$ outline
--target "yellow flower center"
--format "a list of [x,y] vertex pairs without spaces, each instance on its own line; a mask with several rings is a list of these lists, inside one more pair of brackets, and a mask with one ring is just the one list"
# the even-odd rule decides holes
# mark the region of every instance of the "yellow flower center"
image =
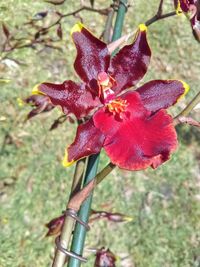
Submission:
[[119,114],[117,115],[119,115],[126,110],[126,108],[128,105],[127,100],[124,100],[119,98],[117,99],[116,99],[112,101],[108,104],[107,105],[107,109],[108,107],[109,112],[113,113],[113,115]]

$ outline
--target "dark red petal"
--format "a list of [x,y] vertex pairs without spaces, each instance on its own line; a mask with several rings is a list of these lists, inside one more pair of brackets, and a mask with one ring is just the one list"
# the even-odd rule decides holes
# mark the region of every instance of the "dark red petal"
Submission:
[[103,108],[96,113],[93,118],[95,126],[100,129],[105,136],[104,148],[113,163],[122,168],[129,170],[139,170],[147,168],[149,166],[156,167],[168,159],[171,152],[174,151],[177,145],[177,138],[172,119],[164,110],[161,110],[151,117],[149,111],[145,109],[140,98],[138,93],[132,92],[127,94],[123,95],[123,99],[126,99],[129,104],[125,113],[121,114],[123,120],[118,120]]
[[38,91],[48,96],[52,103],[52,104],[56,105],[60,105],[62,108],[64,113],[67,114],[71,113],[73,114],[78,118],[80,118],[86,116],[91,110],[100,105],[100,100],[96,97],[94,97],[89,89],[83,84],[79,84],[74,82],[70,80],[68,80],[61,84],[43,83],[38,86]]
[[74,161],[81,158],[100,152],[101,149],[105,138],[103,134],[100,131],[100,130],[95,127],[92,119],[90,119],[90,120],[83,124],[79,125],[77,130],[76,137],[73,143],[69,146],[68,151],[68,160],[69,162]]
[[107,71],[110,61],[110,56],[106,44],[94,36],[80,23],[78,23],[73,27],[71,32],[75,45],[77,49],[77,56],[74,65],[74,67],[77,73],[83,81],[87,83],[92,80],[95,79],[96,81],[99,72]]
[[111,66],[109,70],[111,76],[116,80],[117,86],[118,87],[114,88],[116,92],[119,92],[134,85],[141,79],[142,79],[146,72],[149,64],[151,55],[151,51],[148,44],[146,36],[147,27],[143,24],[141,24],[137,33],[134,43],[126,46],[122,48],[119,52],[111,61]]
[[191,4],[192,5],[193,5],[195,1],[193,0],[178,0],[177,2],[180,7],[183,12],[188,12]]
[[176,80],[153,80],[145,84],[135,91],[139,93],[143,103],[145,107],[146,108],[152,112],[156,112],[160,109],[165,109],[172,105],[173,105],[183,96],[188,92],[189,88],[189,86],[184,82]]

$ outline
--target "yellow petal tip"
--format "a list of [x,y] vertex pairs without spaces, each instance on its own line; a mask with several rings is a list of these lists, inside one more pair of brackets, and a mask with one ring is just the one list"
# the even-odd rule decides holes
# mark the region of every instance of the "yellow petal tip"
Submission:
[[36,84],[32,90],[32,94],[35,95],[45,95],[40,91],[39,90],[39,85],[41,84],[37,84],[37,86]]
[[4,79],[0,78],[0,83],[8,83],[12,81],[9,79]]
[[21,98],[17,98],[17,102],[19,107],[20,107],[24,106],[24,102]]
[[130,222],[134,220],[133,219],[132,217],[128,217],[128,216],[124,218],[126,222]]
[[182,14],[182,11],[180,5],[180,1],[178,1],[176,9],[176,14],[178,15]]
[[76,23],[72,28],[71,31],[71,35],[75,32],[81,32],[82,28],[83,28],[83,24],[80,22]]
[[179,81],[182,83],[185,90],[182,96],[184,96],[189,92],[190,88],[190,86],[185,82],[181,80]]
[[188,92],[190,90],[190,86],[185,82],[181,80],[178,81],[181,82],[183,86],[184,90],[184,92],[177,100],[177,102],[183,99],[181,98],[185,98],[184,97]]
[[143,32],[143,31],[147,31],[147,26],[144,24],[140,24],[139,26],[139,30]]
[[69,162],[68,159],[68,154],[66,150],[63,160],[62,161],[63,168],[64,167],[68,167],[72,165],[75,161],[73,160]]

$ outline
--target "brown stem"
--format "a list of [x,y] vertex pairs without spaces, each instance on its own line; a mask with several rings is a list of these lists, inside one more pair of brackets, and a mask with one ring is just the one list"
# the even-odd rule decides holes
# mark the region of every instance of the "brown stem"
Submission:
[[167,18],[173,16],[177,15],[176,12],[177,11],[173,11],[162,15],[157,14],[150,19],[145,22],[145,25],[148,26],[156,22],[157,21]]
[[161,16],[163,12],[163,8],[162,10],[163,6],[163,4],[164,0],[160,0],[160,2],[157,13],[158,16]]
[[177,125],[179,122],[179,118],[182,117],[186,117],[193,109],[199,102],[200,104],[200,90],[198,94],[197,92],[197,94],[185,108],[185,109],[182,110],[174,119],[174,125]]

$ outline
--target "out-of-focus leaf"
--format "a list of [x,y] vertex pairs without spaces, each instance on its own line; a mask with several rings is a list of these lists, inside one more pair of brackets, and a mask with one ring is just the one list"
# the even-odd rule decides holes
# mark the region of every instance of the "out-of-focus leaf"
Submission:
[[60,5],[64,3],[66,1],[64,0],[43,0],[46,2],[56,5]]
[[0,78],[0,83],[9,83],[11,80],[10,79]]
[[2,62],[4,64],[9,68],[11,69],[15,69],[19,68],[19,65],[17,61],[13,59],[7,58],[5,59],[3,59]]
[[36,20],[41,20],[45,18],[47,16],[48,12],[46,11],[42,11],[44,12],[39,12],[34,15],[33,19]]
[[9,38],[10,34],[10,32],[8,28],[5,24],[6,23],[2,23],[2,28],[5,35],[7,39]]
[[57,28],[57,34],[60,39],[62,39],[63,35],[61,24],[59,24]]

